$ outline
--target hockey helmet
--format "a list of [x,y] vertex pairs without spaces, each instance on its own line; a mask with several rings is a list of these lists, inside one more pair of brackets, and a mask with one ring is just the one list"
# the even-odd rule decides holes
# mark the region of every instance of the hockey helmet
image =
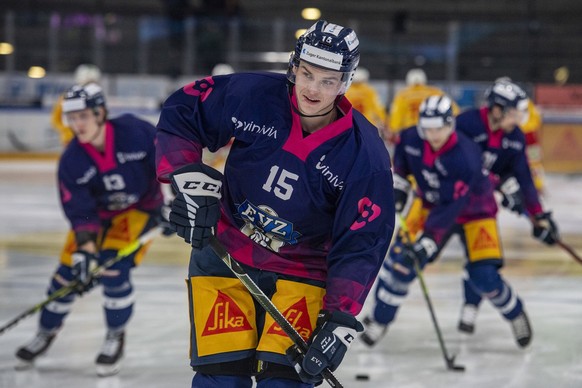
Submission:
[[80,85],[84,85],[91,82],[99,82],[101,77],[101,73],[100,69],[96,65],[90,64],[81,64],[75,69],[74,78],[75,84]]
[[100,107],[106,108],[105,99],[102,89],[97,83],[90,83],[83,86],[77,84],[65,92],[62,104],[63,113],[68,113],[88,109],[92,109],[94,110]]
[[491,87],[486,90],[485,94],[485,98],[487,102],[487,106],[491,109],[495,106],[501,107],[504,111],[507,109],[516,109],[523,112],[523,111],[527,110],[528,99],[526,93],[516,84],[506,79],[498,79]]
[[427,82],[427,78],[426,74],[422,69],[418,68],[413,68],[408,71],[406,75],[406,85],[410,86],[417,85],[425,85]]
[[419,118],[417,126],[418,132],[421,138],[425,138],[425,130],[432,128],[441,128],[449,125],[451,132],[454,130],[454,125],[455,121],[453,113],[453,102],[447,95],[432,95],[425,99],[421,104],[419,108]]
[[288,68],[287,77],[290,82],[295,83],[295,75],[292,68],[299,66],[300,61],[304,61],[312,65],[328,70],[338,71],[342,73],[342,85],[337,94],[340,95],[345,94],[351,83],[360,58],[359,42],[355,32],[351,29],[336,24],[330,23],[324,20],[319,20],[307,30],[304,34],[300,36],[296,43],[295,50],[291,53]]

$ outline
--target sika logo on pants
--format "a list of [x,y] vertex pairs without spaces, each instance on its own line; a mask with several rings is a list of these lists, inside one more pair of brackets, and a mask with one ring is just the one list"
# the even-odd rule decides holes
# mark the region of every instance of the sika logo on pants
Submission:
[[244,314],[236,303],[232,299],[222,292],[218,291],[217,297],[211,310],[211,314],[208,318],[202,336],[204,336],[239,331],[252,330],[252,328]]

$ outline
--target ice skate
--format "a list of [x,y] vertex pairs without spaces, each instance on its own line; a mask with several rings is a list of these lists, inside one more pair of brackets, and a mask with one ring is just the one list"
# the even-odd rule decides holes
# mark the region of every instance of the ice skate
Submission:
[[364,343],[370,347],[374,346],[385,334],[387,332],[388,326],[380,323],[376,321],[370,316],[366,316],[363,321],[364,326],[365,330],[360,336],[360,338]]
[[20,370],[28,369],[32,367],[36,358],[46,352],[57,334],[44,331],[39,331],[33,339],[27,344],[17,350],[16,355],[18,362],[15,366],[15,369]]
[[99,354],[96,360],[96,368],[98,376],[105,377],[117,374],[120,370],[120,365],[124,350],[124,332],[108,332]]
[[478,311],[478,306],[471,304],[466,304],[462,307],[461,316],[458,325],[458,330],[465,333],[470,334],[474,333],[476,320]]
[[530,344],[532,337],[532,330],[527,316],[524,310],[517,317],[510,321],[514,335],[516,341],[521,348],[524,348]]

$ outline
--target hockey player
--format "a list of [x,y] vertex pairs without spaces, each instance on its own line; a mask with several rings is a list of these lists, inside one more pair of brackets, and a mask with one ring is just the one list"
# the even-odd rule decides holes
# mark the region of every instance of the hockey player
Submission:
[[[427,75],[422,69],[414,68],[408,71],[405,79],[406,87],[398,92],[394,97],[390,106],[389,123],[389,129],[392,135],[417,124],[418,118],[419,106],[426,98],[432,95],[445,95],[444,91],[434,86],[427,85]],[[453,114],[457,115],[459,110],[458,106],[453,101]]]
[[[59,134],[62,146],[65,146],[72,140],[75,135],[73,130],[63,120],[63,114],[62,105],[64,94],[62,94],[58,99],[53,109],[51,116],[51,123],[54,130]],[[78,85],[82,86],[91,83],[95,83],[99,84],[101,79],[101,71],[96,65],[90,64],[81,64],[75,69],[74,78],[75,85]]]
[[[146,246],[108,268],[99,279],[92,278],[89,271],[97,265],[101,265],[150,229],[156,226],[161,220],[162,196],[159,183],[156,178],[154,146],[155,128],[150,124],[129,114],[108,121],[104,96],[100,87],[93,82],[84,86],[76,86],[66,91],[62,104],[62,109],[75,135],[61,156],[58,168],[58,183],[62,207],[71,227],[60,259],[60,263],[50,282],[48,296],[78,279],[85,286],[78,289],[78,295],[86,292],[98,282],[103,286],[104,310],[107,331],[104,343],[96,359],[97,372],[101,377],[117,373],[124,348],[125,327],[132,313],[135,298],[129,271],[140,263],[148,247]],[[47,304],[41,311],[38,332],[31,342],[18,349],[16,356],[21,362],[21,367],[28,366],[51,345],[71,309],[77,293],[71,293]]]
[[373,313],[364,319],[366,329],[360,338],[371,347],[385,334],[389,324],[394,320],[399,307],[408,293],[409,285],[416,276],[414,261],[422,268],[437,257],[440,251],[453,234],[458,234],[466,252],[466,268],[472,283],[511,324],[518,345],[525,348],[531,340],[531,330],[521,300],[499,273],[503,260],[496,219],[497,208],[491,183],[482,170],[480,148],[470,139],[455,130],[452,101],[449,97],[436,95],[428,97],[421,105],[418,125],[401,132],[394,154],[395,201],[397,210],[402,209],[407,198],[410,185],[405,178],[412,173],[417,183],[417,192],[423,203],[421,222],[415,226],[419,234],[414,244],[401,232],[392,247],[380,273],[375,294]]
[[[465,134],[480,146],[483,157],[483,168],[488,171],[493,182],[503,196],[502,205],[519,214],[527,213],[532,221],[533,227],[532,233],[535,238],[549,245],[554,245],[559,238],[558,230],[550,212],[543,210],[528,164],[525,136],[518,126],[523,120],[523,112],[527,109],[528,97],[520,87],[506,79],[496,81],[486,92],[486,107],[469,110],[459,115],[457,119],[457,130]],[[464,284],[465,303],[462,310],[458,328],[462,332],[473,333],[478,307],[482,297],[465,275]]]
[[370,75],[368,69],[359,66],[356,71],[352,84],[346,93],[346,96],[352,104],[353,108],[357,110],[361,113],[371,122],[376,126],[383,137],[385,136],[385,129],[386,112],[377,91],[370,85],[369,80]]
[[[311,387],[322,380],[321,373],[324,368],[337,369],[352,341],[363,328],[356,318],[372,285],[391,240],[394,224],[394,208],[389,157],[376,128],[351,106],[344,96],[359,61],[359,44],[354,30],[319,20],[298,39],[286,75],[273,73],[241,73],[198,80],[177,91],[165,102],[158,125],[157,150],[159,180],[171,182],[177,194],[172,206],[170,221],[180,236],[193,247],[187,283],[189,287],[191,328],[191,364],[195,372],[191,387],[252,387],[252,376],[256,374],[257,387]],[[291,342],[269,315],[254,303],[250,294],[207,244],[212,232],[310,344],[306,357],[297,358]],[[200,163],[203,146],[213,152],[228,143],[232,136],[234,140],[223,174]],[[336,343],[331,349],[324,346],[330,341]]]

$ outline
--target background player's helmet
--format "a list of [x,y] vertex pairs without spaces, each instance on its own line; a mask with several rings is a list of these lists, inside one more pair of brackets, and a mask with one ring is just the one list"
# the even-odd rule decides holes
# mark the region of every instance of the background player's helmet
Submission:
[[99,107],[106,108],[105,99],[102,89],[97,83],[90,83],[83,86],[77,84],[65,92],[62,103],[62,108],[64,114],[68,113],[88,109],[96,110]]
[[505,79],[498,79],[491,87],[486,90],[485,94],[485,98],[487,102],[487,106],[491,109],[495,106],[500,106],[503,110],[510,109],[516,109],[523,111],[527,110],[527,105],[528,101],[526,93],[516,84]]
[[370,77],[370,73],[369,70],[363,67],[359,66],[356,70],[354,75],[353,78],[353,82],[356,83],[361,83],[368,82]]
[[333,24],[323,20],[319,20],[313,25],[297,40],[295,50],[291,53],[287,75],[290,82],[295,83],[295,75],[292,68],[299,66],[300,60],[324,69],[336,71],[343,73],[342,78],[342,86],[338,92],[338,96],[344,94],[352,82],[353,76],[360,60],[359,42],[355,32],[352,29]]
[[210,75],[215,76],[231,74],[235,72],[233,67],[231,65],[224,63],[217,63],[213,68]]
[[428,128],[440,128],[449,125],[452,133],[454,129],[455,120],[453,113],[453,102],[447,95],[433,95],[425,99],[421,104],[419,108],[419,118],[417,126],[418,132],[421,138],[425,138],[425,130]]
[[425,85],[427,82],[427,77],[425,72],[421,69],[417,68],[413,68],[408,71],[406,75],[405,81],[407,86],[420,85]]
[[74,80],[76,85],[83,85],[87,84],[91,82],[99,83],[101,78],[101,72],[99,68],[95,65],[91,64],[80,64],[76,69],[74,75]]

